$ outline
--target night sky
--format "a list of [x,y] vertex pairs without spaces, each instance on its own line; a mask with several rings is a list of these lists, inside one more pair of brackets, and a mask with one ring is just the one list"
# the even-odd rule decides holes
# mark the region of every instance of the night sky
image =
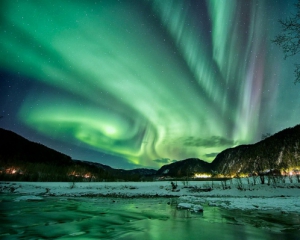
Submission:
[[300,63],[300,55],[285,59],[281,49],[270,41],[281,31],[278,20],[289,16],[295,11],[294,0],[189,0],[130,0],[77,1],[1,0],[0,5],[0,117],[0,127],[13,131],[32,141],[38,142],[68,155],[72,158],[97,162],[117,168],[157,167],[174,161],[194,157],[210,162],[224,149],[242,144],[250,144],[261,140],[262,134],[273,133],[300,123],[300,84],[294,85],[294,63]]

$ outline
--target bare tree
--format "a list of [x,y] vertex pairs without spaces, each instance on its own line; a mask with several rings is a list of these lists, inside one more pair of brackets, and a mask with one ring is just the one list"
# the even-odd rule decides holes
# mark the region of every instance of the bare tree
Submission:
[[263,184],[265,183],[265,180],[264,169],[262,160],[260,158],[256,158],[258,159],[255,159],[254,164],[254,169],[255,171],[258,175],[260,179],[262,185]]
[[[272,42],[281,47],[285,56],[285,60],[288,57],[293,56],[299,53],[300,51],[300,0],[298,0],[298,1],[295,5],[296,9],[296,13],[292,15],[284,20],[280,18],[279,22],[282,28],[282,33],[276,36],[272,41]],[[294,83],[300,82],[300,64],[295,63],[295,68],[294,72],[295,76],[295,80]]]

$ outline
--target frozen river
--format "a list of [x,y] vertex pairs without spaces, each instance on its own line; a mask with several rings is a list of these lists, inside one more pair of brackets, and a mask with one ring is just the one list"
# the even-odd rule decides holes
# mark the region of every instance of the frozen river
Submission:
[[40,201],[15,201],[18,195],[0,194],[0,239],[58,239],[165,239],[211,239],[273,239],[300,239],[300,219],[299,214],[288,213],[290,214],[268,212],[227,210],[204,205],[204,213],[192,213],[186,210],[179,210],[175,207],[179,203],[177,198],[134,198],[130,199],[112,198],[91,198],[79,197],[75,198],[63,197],[47,197]]

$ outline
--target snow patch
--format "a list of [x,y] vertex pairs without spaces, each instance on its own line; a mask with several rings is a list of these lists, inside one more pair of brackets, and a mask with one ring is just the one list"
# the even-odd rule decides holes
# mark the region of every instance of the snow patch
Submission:
[[191,196],[181,196],[180,195],[179,200],[182,201],[197,203],[204,203],[207,201],[204,199],[199,197]]
[[42,197],[34,196],[20,196],[22,197],[17,197],[14,201],[18,202],[19,201],[42,201],[43,199]]
[[177,208],[182,209],[189,209],[190,211],[197,212],[203,212],[203,207],[200,205],[188,203],[179,203],[177,207]]
[[[70,183],[66,182],[0,182],[0,193],[4,193],[16,195],[15,201],[40,201],[49,196],[54,197],[100,197],[104,196],[117,197],[178,197],[178,203],[189,203],[192,210],[194,205],[215,206],[229,209],[252,210],[265,210],[272,209],[277,211],[290,212],[300,212],[300,184],[295,176],[288,182],[279,182],[275,184],[255,184],[259,179],[249,178],[234,179],[226,181],[228,188],[224,188],[224,183],[220,182],[202,181],[189,181],[188,189],[183,183],[179,182],[177,188],[178,192],[172,191],[171,181],[137,182],[76,182],[72,188],[70,188]],[[212,191],[202,191],[210,187]],[[10,191],[13,187],[14,191]]]

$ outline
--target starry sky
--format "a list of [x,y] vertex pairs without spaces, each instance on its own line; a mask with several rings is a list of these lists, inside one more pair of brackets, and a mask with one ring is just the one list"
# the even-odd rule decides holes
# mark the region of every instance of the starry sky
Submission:
[[13,131],[32,141],[38,142],[68,155],[72,158],[97,162],[117,168],[130,169],[140,167],[156,168],[174,161],[194,157],[210,162],[224,149],[243,144],[250,144],[261,140],[262,134],[273,133],[300,123],[300,84],[294,85],[294,64],[300,61],[299,55],[285,60],[281,49],[270,41],[282,30],[277,20],[290,16],[295,10],[294,1],[276,0],[119,0],[68,1],[64,0],[41,1],[37,0],[20,1],[14,0],[1,0],[0,5],[0,114],[0,127]]

